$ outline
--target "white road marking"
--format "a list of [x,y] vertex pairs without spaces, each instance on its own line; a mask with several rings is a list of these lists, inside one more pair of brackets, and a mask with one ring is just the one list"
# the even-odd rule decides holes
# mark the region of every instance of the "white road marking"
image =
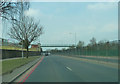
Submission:
[[72,71],[72,69],[68,67],[65,67],[69,70]]

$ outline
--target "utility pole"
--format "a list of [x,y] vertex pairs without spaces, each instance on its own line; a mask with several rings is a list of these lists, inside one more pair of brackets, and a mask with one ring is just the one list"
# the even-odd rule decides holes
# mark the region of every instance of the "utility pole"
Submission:
[[75,33],[75,47],[76,45],[76,31]]

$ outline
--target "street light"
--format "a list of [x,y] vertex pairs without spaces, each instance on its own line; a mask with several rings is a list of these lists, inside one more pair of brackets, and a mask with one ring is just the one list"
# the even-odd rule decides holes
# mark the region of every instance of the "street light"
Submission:
[[38,45],[38,51],[40,51],[41,44],[39,42]]
[[22,58],[24,58],[23,51],[23,39],[22,42]]
[[[20,19],[21,21],[21,18],[23,22],[23,18],[22,18],[24,9],[23,8],[23,2],[21,5],[22,9],[21,7],[21,13]],[[24,58],[23,51],[23,31],[22,34],[22,58]],[[21,1],[22,1],[23,0],[21,0]]]

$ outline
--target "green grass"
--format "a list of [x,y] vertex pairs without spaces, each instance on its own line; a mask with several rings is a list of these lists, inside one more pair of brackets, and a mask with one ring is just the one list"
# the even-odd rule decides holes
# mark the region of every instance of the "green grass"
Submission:
[[28,59],[26,58],[25,58],[21,59],[23,58],[17,59],[15,59],[2,61],[2,74],[10,73],[11,72],[15,69],[30,62],[31,61],[32,61],[40,57],[41,56],[33,56],[35,57],[29,57]]

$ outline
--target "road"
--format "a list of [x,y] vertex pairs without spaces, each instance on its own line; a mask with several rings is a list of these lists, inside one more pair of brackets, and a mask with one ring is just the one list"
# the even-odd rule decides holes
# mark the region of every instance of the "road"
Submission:
[[87,57],[83,56],[85,57],[79,57],[82,58],[89,59],[101,61],[107,62],[118,63],[118,59],[115,59],[103,58],[98,57],[100,56],[96,57]]
[[58,56],[45,56],[41,63],[37,66],[37,68],[29,75],[30,76],[26,78],[24,82],[117,82],[118,80],[118,70],[117,68],[107,67],[102,65],[90,63],[78,60],[72,59],[66,57]]

